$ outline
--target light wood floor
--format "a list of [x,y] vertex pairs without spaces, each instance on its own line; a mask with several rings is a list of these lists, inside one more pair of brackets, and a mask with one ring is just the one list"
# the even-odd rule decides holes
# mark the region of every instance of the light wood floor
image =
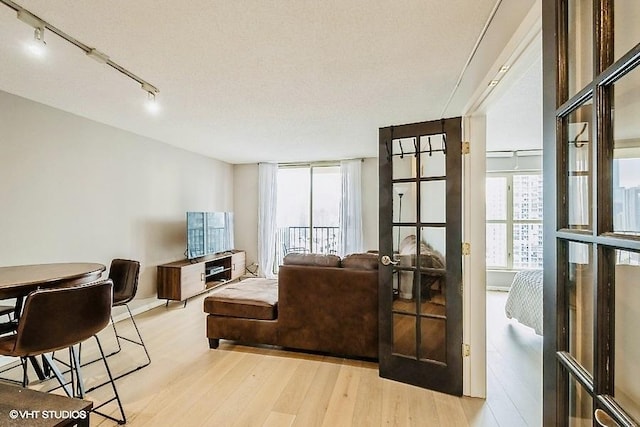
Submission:
[[[507,321],[498,324],[489,316],[488,369],[489,399],[458,398],[379,378],[376,363],[264,348],[241,346],[223,340],[218,350],[210,350],[205,335],[205,320],[201,297],[190,301],[184,310],[180,304],[157,308],[136,317],[152,357],[151,365],[116,382],[131,426],[387,426],[540,426],[540,367],[533,367],[540,358],[541,339],[525,328]],[[143,360],[142,350],[129,345],[124,352],[109,358],[110,367],[116,372]],[[89,386],[104,379],[103,368],[97,363],[84,369],[85,379]],[[488,313],[497,312],[507,296],[489,294]],[[103,387],[89,394],[88,398],[99,402],[110,396],[109,387]],[[115,426],[114,422],[93,414],[90,426]],[[101,335],[105,347],[113,348],[114,342],[106,329]],[[115,407],[110,403],[108,412],[115,413]],[[92,350],[85,348],[86,358]]]

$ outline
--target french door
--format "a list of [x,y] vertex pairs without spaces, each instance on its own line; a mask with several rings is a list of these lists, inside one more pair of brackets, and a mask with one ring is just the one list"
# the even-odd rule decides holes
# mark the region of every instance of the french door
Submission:
[[379,323],[379,367],[381,376],[422,387],[457,395],[462,395],[462,275],[461,118],[441,120],[381,128],[379,132],[380,226]]
[[544,220],[544,425],[579,426],[636,426],[640,420],[640,337],[640,111],[640,2],[623,0],[543,0],[544,156],[545,211]]

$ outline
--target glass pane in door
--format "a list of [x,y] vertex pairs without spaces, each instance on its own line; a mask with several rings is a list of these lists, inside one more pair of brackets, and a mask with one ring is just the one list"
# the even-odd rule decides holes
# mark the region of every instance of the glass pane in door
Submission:
[[615,258],[615,343],[615,364],[614,393],[616,401],[636,420],[640,420],[640,384],[637,380],[640,376],[640,340],[638,340],[638,331],[640,331],[640,281],[640,253],[617,250]]
[[613,88],[614,94],[614,109],[612,113],[615,117],[614,126],[613,193],[613,228],[616,233],[632,235],[640,235],[640,123],[638,119],[638,112],[640,108],[640,97],[636,95],[640,92],[640,69],[637,68],[615,83]]
[[593,26],[592,19],[593,2],[581,0],[569,0],[568,5],[569,16],[568,23],[568,50],[567,48],[568,62],[569,96],[570,98],[591,82],[593,75]]
[[446,180],[438,180],[436,181],[426,181],[420,182],[420,192],[421,198],[420,202],[421,206],[420,212],[421,216],[421,222],[426,223],[446,223]]
[[399,183],[393,183],[393,222],[416,222],[416,182],[401,182]]
[[393,315],[393,347],[392,351],[394,354],[417,358],[416,337],[416,318],[417,317],[395,313]]
[[590,245],[580,243],[568,242],[569,254],[568,277],[568,308],[569,330],[569,352],[576,360],[582,366],[593,375],[594,370],[593,359],[593,332],[594,310],[594,281],[592,255],[592,249]]
[[569,427],[593,427],[593,403],[591,395],[570,375],[568,373],[569,377]]
[[394,268],[393,273],[393,287],[394,291],[393,310],[408,313],[417,313],[416,303],[413,299],[414,289],[414,273],[416,269],[415,259],[417,251],[416,240],[416,226],[393,226],[393,233],[394,261],[398,263]]
[[392,177],[394,179],[400,179],[411,178],[416,176],[415,138],[406,138],[402,139],[396,139],[392,141],[393,168]]
[[640,15],[640,3],[636,0],[615,0],[614,5],[614,36],[615,40],[614,47],[614,61],[620,58],[635,46],[640,39],[640,27],[637,22]]
[[431,177],[440,177],[446,175],[446,156],[443,150],[446,147],[444,135],[438,135],[424,136],[420,137],[420,147],[421,151],[420,156],[420,172],[419,176],[422,178]]
[[420,359],[437,361],[442,363],[446,363],[446,319],[430,317],[421,317]]
[[590,99],[586,104],[582,105],[568,116],[566,122],[568,134],[566,139],[568,152],[568,197],[567,201],[568,215],[568,227],[572,229],[587,230],[592,230],[591,207],[592,175],[592,140],[590,136],[592,131],[591,121],[592,117],[592,102]]

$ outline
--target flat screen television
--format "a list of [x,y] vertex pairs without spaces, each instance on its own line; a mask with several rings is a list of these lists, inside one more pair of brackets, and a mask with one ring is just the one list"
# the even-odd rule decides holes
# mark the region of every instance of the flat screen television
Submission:
[[208,255],[234,250],[233,216],[233,212],[187,212],[187,248],[186,252],[188,260],[201,257]]

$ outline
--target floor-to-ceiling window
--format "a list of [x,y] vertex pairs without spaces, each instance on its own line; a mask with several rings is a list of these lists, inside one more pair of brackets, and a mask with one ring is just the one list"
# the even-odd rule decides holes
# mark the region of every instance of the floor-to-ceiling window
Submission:
[[512,172],[491,172],[487,174],[486,183],[486,218],[487,222],[486,245],[486,264],[488,269],[503,269],[507,270],[536,269],[542,268],[543,243],[542,224],[542,211],[543,207],[542,192],[542,176],[540,172]]
[[281,264],[285,255],[291,252],[337,254],[340,240],[339,232],[340,203],[342,194],[341,185],[340,165],[334,164],[326,164],[310,165],[302,165],[280,166],[278,173],[277,227],[276,252],[276,267]]
[[640,106],[640,2],[633,0],[543,0],[545,147],[545,252],[545,348],[544,352],[545,378],[544,424],[578,426],[607,425],[636,426],[640,421],[640,388],[637,379],[640,374],[640,346],[636,331],[640,326],[640,209]]

